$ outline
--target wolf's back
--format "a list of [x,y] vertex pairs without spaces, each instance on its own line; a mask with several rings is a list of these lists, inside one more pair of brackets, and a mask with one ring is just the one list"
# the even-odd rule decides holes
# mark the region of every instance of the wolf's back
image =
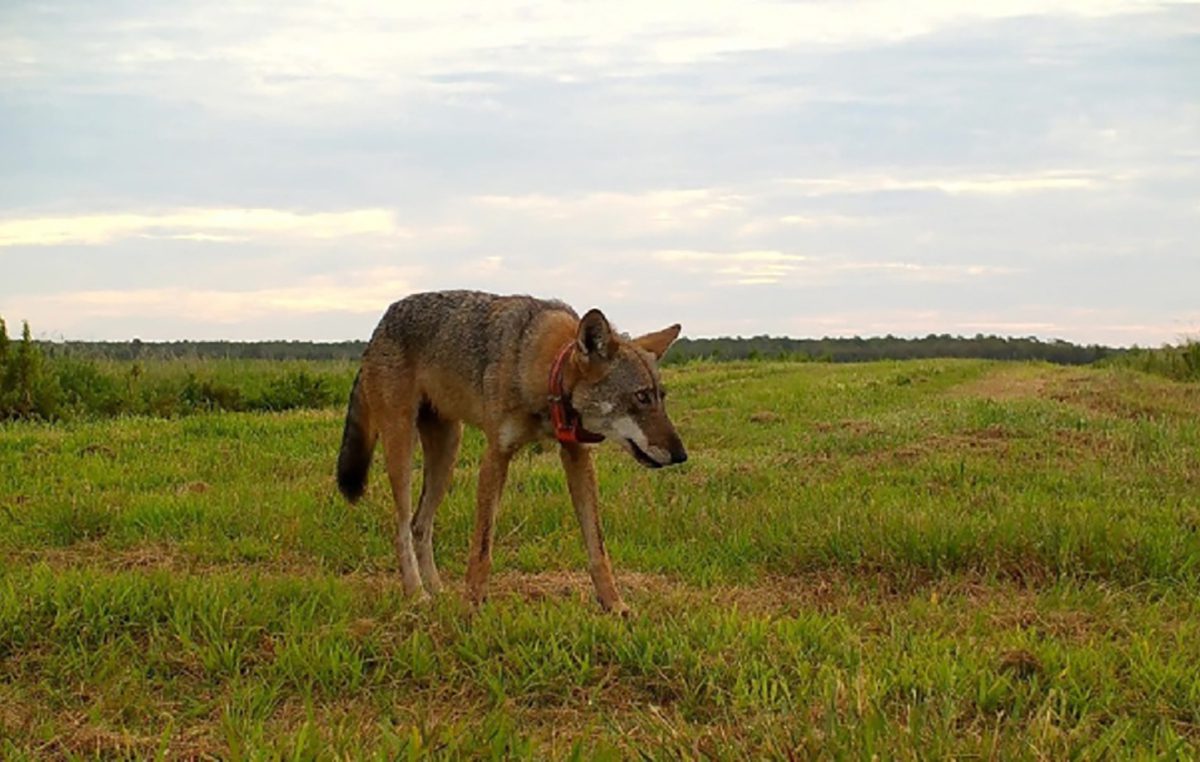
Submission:
[[383,317],[367,349],[365,361],[392,368],[434,367],[471,382],[477,394],[485,395],[484,379],[487,368],[514,358],[526,343],[527,331],[540,316],[550,311],[574,313],[572,309],[561,302],[521,295],[503,296],[470,290],[454,290],[413,294],[391,305]]

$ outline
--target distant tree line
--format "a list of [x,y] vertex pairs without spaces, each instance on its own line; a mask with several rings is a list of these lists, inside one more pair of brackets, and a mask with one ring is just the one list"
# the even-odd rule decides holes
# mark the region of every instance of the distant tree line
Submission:
[[[1081,345],[1059,340],[1044,341],[1035,337],[1020,338],[978,335],[971,337],[931,334],[922,338],[895,337],[798,339],[763,335],[752,337],[681,339],[674,344],[663,362],[675,363],[701,359],[718,361],[763,359],[840,362],[911,359],[964,358],[1011,360],[1042,360],[1058,364],[1087,364],[1119,354],[1125,350],[1096,345]],[[325,342],[284,341],[238,342],[228,341],[193,341],[143,342],[136,339],[129,342],[42,342],[42,346],[47,356],[122,360],[217,359],[315,360],[358,360],[367,344],[361,341]]]
[[293,341],[193,341],[189,340],[154,342],[144,342],[136,338],[131,341],[84,341],[38,342],[47,356],[127,361],[144,360],[207,359],[318,360],[359,360],[367,344],[362,341],[325,342]]
[[1044,341],[1035,337],[1004,337],[979,334],[973,337],[931,334],[922,338],[902,338],[897,336],[807,339],[765,336],[726,338],[679,339],[669,352],[666,361],[677,362],[700,358],[714,360],[770,359],[839,362],[859,362],[881,360],[960,358],[1008,360],[1038,360],[1071,365],[1089,364],[1119,354],[1124,350],[1098,345],[1080,345],[1060,340]]

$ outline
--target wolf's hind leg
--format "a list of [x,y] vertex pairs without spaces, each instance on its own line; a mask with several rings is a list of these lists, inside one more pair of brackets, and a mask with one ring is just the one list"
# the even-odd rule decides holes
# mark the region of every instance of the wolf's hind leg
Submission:
[[392,489],[397,517],[395,547],[405,595],[426,597],[419,573],[413,545],[411,488],[413,457],[416,435],[416,404],[410,405],[389,405],[380,417],[381,436],[384,447],[388,474]]
[[421,408],[417,421],[423,453],[423,476],[422,487],[417,509],[412,521],[412,533],[420,575],[428,592],[432,594],[440,593],[442,586],[433,553],[432,530],[434,515],[448,490],[462,434],[462,425],[460,421],[439,418],[434,410],[426,405]]

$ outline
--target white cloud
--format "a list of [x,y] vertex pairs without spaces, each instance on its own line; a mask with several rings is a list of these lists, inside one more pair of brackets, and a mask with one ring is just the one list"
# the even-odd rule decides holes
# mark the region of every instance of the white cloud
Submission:
[[780,215],[767,209],[778,200],[779,185],[748,184],[738,188],[659,189],[636,192],[602,192],[556,196],[537,194],[475,196],[470,201],[477,209],[467,211],[477,220],[482,213],[502,211],[505,220],[517,215],[526,216],[532,229],[549,230],[556,226],[567,226],[576,231],[593,231],[605,236],[616,234],[623,237],[675,233],[688,235],[703,234],[718,237],[735,236],[741,239],[754,238],[792,231],[813,231],[863,226],[874,223],[870,218],[829,212]]
[[58,331],[86,325],[87,321],[100,318],[129,318],[149,326],[157,319],[186,319],[203,323],[238,324],[276,316],[294,316],[324,313],[379,314],[386,305],[413,290],[422,269],[389,267],[332,276],[311,277],[289,286],[240,290],[196,289],[180,286],[132,289],[83,290],[15,298],[9,301],[6,311],[37,326],[55,326]]
[[798,270],[805,263],[810,261],[809,257],[775,251],[743,251],[723,253],[686,250],[662,250],[652,255],[655,260],[671,265],[680,265],[693,272],[712,273],[721,281],[745,285],[761,285],[777,283]]
[[100,245],[131,237],[156,238],[223,242],[279,238],[324,240],[353,236],[409,237],[411,233],[398,226],[391,211],[379,209],[365,209],[342,212],[300,213],[274,209],[194,208],[158,213],[121,213],[0,219],[0,248],[16,246],[48,246],[68,244]]
[[958,326],[966,332],[977,332],[1004,335],[1030,335],[1039,334],[1044,335],[1051,334],[1061,329],[1061,324],[1056,322],[996,320],[984,321],[970,320],[959,322]]
[[716,282],[743,285],[765,285],[786,282],[801,284],[825,283],[837,276],[876,274],[923,282],[944,282],[1016,273],[1013,268],[976,264],[928,264],[900,261],[861,261],[804,255],[770,250],[722,252],[686,250],[662,250],[651,255],[657,261],[696,273],[714,275]]
[[778,222],[783,225],[807,228],[833,226],[848,226],[864,224],[865,219],[836,214],[822,215],[806,215],[792,214],[779,217]]
[[957,176],[933,177],[898,177],[886,174],[853,174],[825,177],[794,177],[783,180],[786,184],[799,188],[809,196],[872,193],[891,191],[932,191],[955,195],[1009,195],[1072,190],[1094,190],[1119,181],[1123,177],[1089,171],[1047,171],[1012,173],[983,173]]
[[714,188],[655,190],[629,193],[615,192],[600,192],[567,196],[552,196],[540,194],[476,196],[473,201],[481,207],[528,215],[542,221],[587,220],[593,223],[614,219],[637,225],[663,228],[678,227],[744,212],[747,198],[736,193]]
[[601,192],[555,196],[542,194],[498,195],[472,197],[464,210],[479,225],[511,225],[515,220],[531,231],[568,232],[582,244],[593,250],[605,239],[674,234],[697,234],[703,232],[719,235],[738,229],[753,219],[749,207],[756,199],[726,189],[699,188],[687,189],[650,190],[637,192]]
[[779,216],[764,215],[754,216],[736,228],[734,232],[740,237],[754,238],[759,236],[800,231],[813,231],[859,227],[875,224],[876,220],[863,216],[853,216],[835,213],[810,214],[790,214]]

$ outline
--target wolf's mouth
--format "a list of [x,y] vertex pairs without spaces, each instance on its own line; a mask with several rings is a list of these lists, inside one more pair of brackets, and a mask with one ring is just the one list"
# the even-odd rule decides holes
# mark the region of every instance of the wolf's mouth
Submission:
[[631,439],[625,438],[628,444],[631,452],[637,461],[643,465],[650,468],[663,468],[662,464],[653,459],[645,452]]

